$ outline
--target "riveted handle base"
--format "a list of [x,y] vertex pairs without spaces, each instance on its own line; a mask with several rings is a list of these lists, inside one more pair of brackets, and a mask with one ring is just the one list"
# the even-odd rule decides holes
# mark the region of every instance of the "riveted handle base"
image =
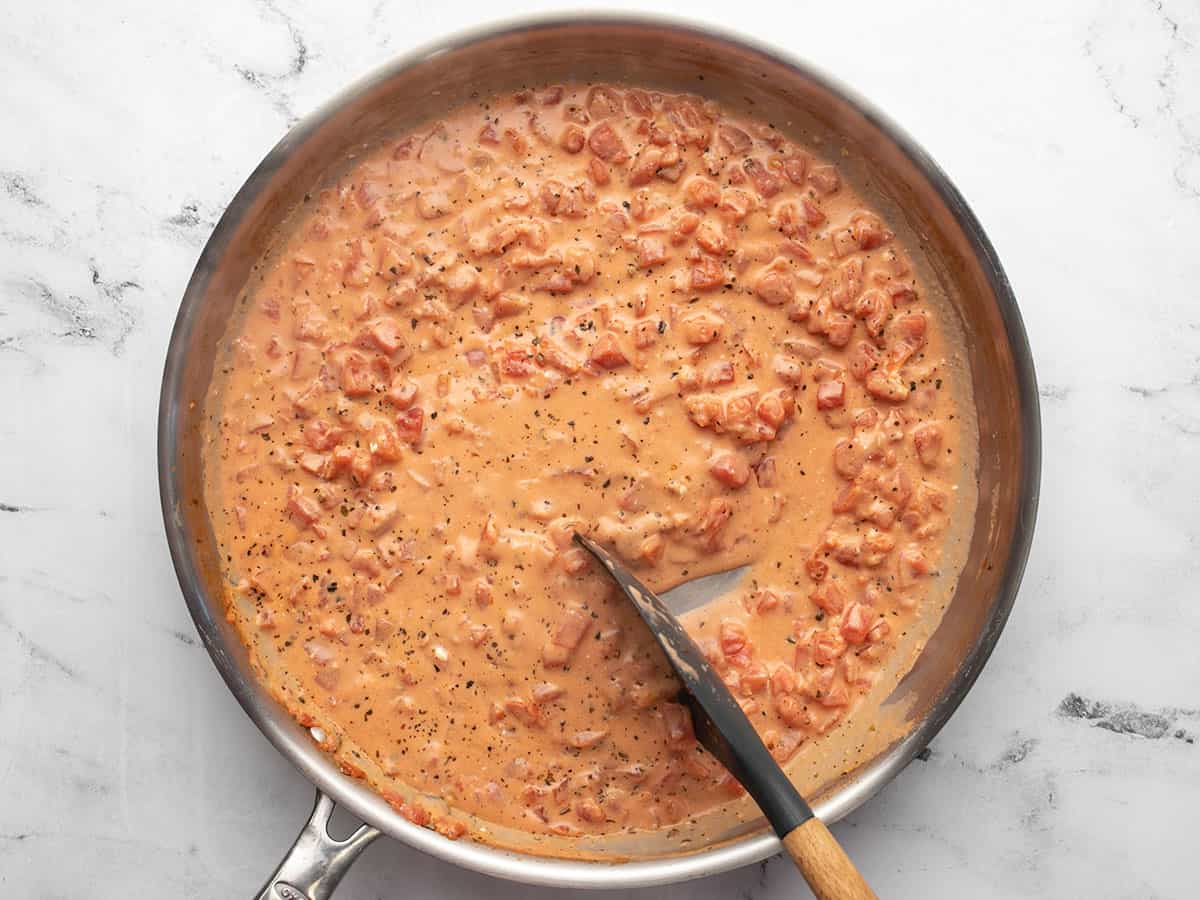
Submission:
[[342,842],[334,839],[328,834],[328,825],[335,806],[331,798],[317,790],[313,811],[308,821],[272,876],[256,896],[254,900],[328,900],[347,871],[361,853],[381,833],[372,826],[363,825]]

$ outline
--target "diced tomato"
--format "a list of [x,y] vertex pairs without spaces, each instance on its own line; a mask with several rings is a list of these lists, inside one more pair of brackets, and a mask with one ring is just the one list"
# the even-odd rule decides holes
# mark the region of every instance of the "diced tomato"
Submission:
[[576,749],[590,749],[596,747],[605,740],[609,733],[607,729],[601,730],[592,729],[590,730],[583,730],[575,732],[569,739],[569,744]]
[[761,663],[755,662],[746,667],[741,674],[741,685],[744,693],[753,694],[759,693],[767,687],[769,680],[769,674],[766,666]]
[[422,827],[426,827],[430,824],[432,817],[428,810],[421,806],[406,802],[402,802],[396,807],[396,811],[403,817],[414,824]]
[[594,119],[604,119],[619,115],[623,109],[623,102],[621,94],[615,89],[604,85],[598,85],[590,88],[587,95],[586,102],[587,113]]
[[793,279],[786,271],[776,267],[772,267],[763,272],[759,277],[755,285],[755,295],[765,303],[771,306],[780,306],[790,302],[795,297],[795,285]]
[[752,138],[747,132],[727,122],[721,122],[717,128],[718,139],[733,153],[738,155],[751,148],[752,144]]
[[710,501],[699,523],[699,529],[705,547],[710,550],[715,550],[719,548],[723,531],[733,514],[733,509],[728,500],[718,497]]
[[349,468],[353,460],[355,453],[354,449],[349,446],[341,445],[333,448],[331,456],[331,467],[334,472],[342,471]]
[[[518,294],[505,292],[501,294],[494,300],[492,308],[497,318],[507,318],[523,314],[529,310],[531,303],[529,299]],[[566,286],[568,291],[572,285],[569,280]],[[551,292],[555,292],[552,286],[548,285]]]
[[396,417],[399,439],[410,444],[416,444],[421,440],[424,424],[424,410],[420,407],[410,407]]
[[649,268],[666,262],[669,258],[666,246],[662,240],[652,237],[637,238],[636,246],[637,258],[637,265],[641,268]]
[[833,462],[835,471],[845,479],[852,480],[861,473],[866,463],[866,452],[862,445],[862,438],[856,439],[842,438],[835,446],[833,452]]
[[836,192],[841,187],[841,179],[836,169],[829,165],[816,166],[810,171],[808,180],[821,194],[830,194]]
[[695,236],[697,244],[705,251],[715,256],[723,256],[729,248],[729,242],[723,230],[716,223],[705,221],[698,226]]
[[839,633],[831,630],[823,630],[816,633],[813,638],[812,645],[813,659],[818,665],[825,666],[832,664],[845,653],[846,643]]
[[793,201],[786,201],[778,204],[772,211],[768,221],[787,238],[803,241],[808,239],[808,230],[803,213],[797,203]]
[[768,744],[768,749],[775,760],[781,764],[785,763],[793,757],[803,742],[804,738],[802,734],[794,730],[790,730],[776,736]]
[[709,471],[717,480],[728,487],[737,488],[744,486],[750,478],[750,468],[748,462],[741,454],[732,452],[724,452],[714,455],[709,461]]
[[846,513],[855,513],[859,505],[864,500],[864,493],[861,487],[854,484],[849,484],[844,487],[835,498],[832,507],[832,511],[837,514]]
[[717,260],[709,256],[705,256],[695,262],[691,270],[690,282],[692,290],[708,290],[719,286],[725,283],[726,277],[723,268]]
[[688,212],[679,215],[675,221],[675,225],[671,233],[671,243],[677,245],[683,243],[688,235],[695,233],[702,221],[700,217],[694,213]]
[[566,612],[561,619],[552,639],[554,645],[570,649],[576,648],[581,641],[591,622],[590,616],[581,609],[573,609]]
[[568,124],[564,129],[559,138],[559,145],[569,153],[575,154],[580,152],[587,141],[587,136],[583,129],[574,124]]
[[897,508],[903,508],[908,502],[912,494],[912,481],[906,470],[899,466],[888,474],[880,477],[878,487],[881,493]]
[[652,319],[641,319],[636,322],[633,329],[635,346],[640,349],[644,349],[651,346],[656,343],[659,337],[658,323]]
[[[584,798],[575,803],[574,812],[578,819],[586,823],[596,824],[605,821],[605,814],[602,807],[592,798]],[[562,822],[557,829],[562,833],[567,833],[566,829],[571,827]]]
[[[726,189],[722,193],[718,209],[725,216],[735,222],[741,222],[756,206],[753,196],[744,191],[736,189]],[[741,170],[733,170],[737,173]]]
[[772,669],[770,677],[770,685],[771,693],[777,696],[794,692],[796,688],[796,673],[787,663],[779,663]]
[[714,313],[699,311],[684,318],[679,324],[680,332],[688,343],[698,346],[710,343],[719,338],[725,321]]
[[542,719],[542,710],[536,703],[517,697],[508,697],[503,702],[503,708],[505,712],[528,727],[538,727],[543,724]]
[[498,371],[504,376],[517,378],[524,377],[532,373],[535,367],[532,354],[523,349],[509,349],[502,352],[497,363]]
[[625,95],[625,101],[628,111],[634,115],[645,117],[652,115],[653,108],[650,95],[646,91],[639,89],[629,89]]
[[747,646],[747,637],[744,625],[736,620],[725,619],[720,623],[718,634],[719,645],[726,657],[736,654]]
[[819,582],[824,580],[828,573],[828,564],[818,557],[812,556],[807,559],[805,563],[805,568],[806,572],[812,580]]
[[845,347],[853,337],[855,325],[853,318],[843,313],[829,313],[823,323],[823,331],[827,340],[832,346],[840,348]]
[[898,404],[906,400],[910,392],[910,387],[898,373],[877,370],[871,372],[867,377],[865,384],[867,392],[878,399],[887,400]]
[[758,418],[776,430],[790,419],[794,410],[794,397],[791,391],[785,388],[779,388],[767,392],[759,400],[756,406],[755,411]]
[[772,365],[775,374],[788,385],[800,385],[804,380],[804,367],[797,361],[787,356],[779,355],[774,358]]
[[941,426],[936,423],[925,423],[913,429],[912,434],[913,443],[920,460],[925,467],[932,467],[936,465],[941,455],[943,439],[943,432]]
[[371,343],[382,352],[390,355],[394,353],[404,345],[399,327],[395,320],[388,318],[383,318],[374,321],[367,328],[366,335]]
[[350,353],[346,358],[341,368],[340,379],[340,385],[343,392],[349,397],[361,397],[373,393],[374,387],[368,362],[360,354]]
[[820,384],[817,391],[817,409],[824,411],[842,408],[845,402],[845,385],[843,381],[834,379]]
[[732,362],[727,359],[720,359],[714,361],[705,369],[702,380],[705,387],[713,387],[732,383],[735,379],[735,372]]
[[661,707],[668,745],[678,748],[688,744],[695,739],[695,735],[690,710],[680,704],[672,703],[662,703]]
[[560,346],[557,342],[548,339],[542,341],[539,347],[538,360],[559,371],[568,374],[573,374],[579,371],[581,367],[580,360]]
[[368,438],[368,449],[374,458],[387,462],[393,462],[399,460],[401,456],[400,438],[396,428],[391,424],[385,421],[379,421],[374,424]]
[[800,701],[792,694],[781,694],[774,698],[774,706],[777,714],[782,722],[792,728],[802,728],[811,724],[811,716]]
[[589,358],[592,363],[607,369],[614,369],[627,365],[630,361],[621,348],[614,332],[606,332],[601,335],[592,349]]
[[841,589],[833,582],[825,582],[818,586],[809,597],[815,605],[827,614],[834,615],[841,612],[845,603],[845,596]]
[[765,456],[754,468],[757,485],[762,488],[770,488],[775,486],[777,482],[777,475],[778,467],[774,456]]
[[868,633],[872,624],[867,606],[857,602],[853,602],[844,610],[840,632],[843,638],[849,643],[858,644],[865,642]]
[[720,203],[721,195],[719,186],[713,180],[697,176],[689,179],[683,186],[685,203],[691,209],[702,210],[715,207]]
[[318,451],[326,451],[337,445],[340,441],[344,433],[342,429],[332,426],[326,421],[319,419],[313,419],[306,423],[303,430],[303,439],[307,446]]
[[910,582],[916,578],[927,575],[932,569],[930,562],[922,550],[914,545],[903,549],[900,554],[900,562],[902,575]]
[[320,517],[320,508],[315,501],[303,495],[298,487],[291,485],[288,491],[287,510],[299,521],[305,525],[309,525],[317,521]]
[[697,427],[708,428],[713,426],[722,413],[723,405],[719,397],[709,394],[694,396],[689,396],[684,400],[685,409],[689,418]]
[[605,161],[620,161],[628,156],[623,141],[611,124],[603,122],[592,129],[588,139],[588,146],[596,156]]
[[805,222],[808,226],[815,227],[821,225],[826,221],[827,217],[818,205],[807,197],[802,197],[801,202]]
[[366,451],[353,452],[349,467],[351,480],[356,484],[360,486],[367,483],[374,471],[372,456]]
[[588,168],[588,173],[592,182],[598,186],[603,186],[608,184],[611,178],[608,166],[600,158],[593,158],[589,161]]
[[524,156],[529,151],[529,143],[523,135],[515,128],[510,127],[504,129],[503,134],[505,139],[513,151],[520,156]]
[[450,840],[457,840],[467,833],[467,826],[459,820],[446,817],[443,817],[436,820],[433,827],[435,831]]
[[475,583],[473,592],[476,605],[480,608],[486,608],[491,606],[494,601],[494,590],[490,582],[485,578],[478,578]]
[[843,679],[836,679],[826,688],[822,691],[818,699],[822,706],[828,708],[843,707],[849,705],[849,694],[847,686]]
[[397,375],[393,381],[385,396],[386,400],[398,409],[406,409],[412,405],[419,391],[418,385],[403,375]]
[[849,353],[848,358],[850,371],[857,380],[864,381],[868,374],[879,364],[880,356],[878,349],[872,344],[866,341],[859,341]]
[[894,307],[907,303],[913,303],[916,299],[916,292],[910,284],[894,282],[887,285],[885,289]]
[[575,282],[564,273],[560,272],[556,272],[549,275],[542,285],[543,289],[552,294],[562,294],[569,293],[575,288]]
[[640,186],[648,184],[654,177],[657,171],[664,163],[664,151],[660,148],[652,145],[648,145],[639,150],[631,164],[628,177],[628,185],[633,186]]
[[807,157],[802,155],[798,155],[784,159],[783,166],[784,174],[794,185],[803,185],[806,179],[809,161]]
[[656,565],[661,561],[666,549],[666,542],[661,534],[651,534],[644,539],[639,546],[637,556],[641,560],[650,565]]
[[885,228],[878,217],[870,213],[860,212],[852,216],[850,229],[858,246],[861,250],[868,251],[881,246],[893,237],[892,232]]
[[872,337],[877,339],[882,336],[885,328],[892,315],[892,305],[890,300],[881,290],[871,289],[860,295],[853,305],[853,312],[855,317],[863,320],[868,332]]
[[759,161],[753,158],[748,158],[743,163],[743,169],[759,194],[765,198],[773,197],[783,189],[783,181]]

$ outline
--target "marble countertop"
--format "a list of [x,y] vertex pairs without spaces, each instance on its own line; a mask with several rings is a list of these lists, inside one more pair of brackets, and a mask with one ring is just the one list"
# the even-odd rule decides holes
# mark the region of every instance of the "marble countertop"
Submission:
[[[968,699],[921,759],[835,830],[883,897],[1195,897],[1193,866],[1200,827],[1200,513],[1200,7],[1183,0],[1018,2],[995,14],[984,5],[934,2],[772,5],[696,0],[688,14],[786,44],[888,109],[950,173],[990,232],[1020,298],[1042,385],[1045,457],[1040,523],[1020,599],[994,656]],[[159,514],[154,458],[156,405],[165,347],[181,294],[210,227],[255,164],[292,122],[357,75],[409,47],[497,14],[494,7],[466,0],[314,3],[262,0],[185,4],[122,0],[98,5],[45,0],[7,6],[0,44],[0,616],[0,890],[8,897],[249,896],[272,868],[312,804],[308,783],[264,741],[230,696],[196,638],[169,561]],[[386,840],[372,845],[344,884],[338,898],[550,897],[551,892],[493,883]],[[699,883],[625,896],[768,900],[804,894],[791,865],[777,859]],[[527,0],[502,12],[536,10]]]

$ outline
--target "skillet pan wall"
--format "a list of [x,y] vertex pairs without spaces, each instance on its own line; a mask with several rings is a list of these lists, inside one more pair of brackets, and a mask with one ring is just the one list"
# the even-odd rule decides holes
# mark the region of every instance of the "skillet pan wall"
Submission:
[[999,636],[1019,584],[1033,528],[1040,467],[1040,429],[1036,385],[1028,345],[1012,291],[991,246],[960,195],[925,153],[885,118],[826,77],[774,51],[697,26],[646,17],[592,16],[524,22],[463,35],[407,55],[364,79],[298,124],[269,154],[232,201],[201,255],[181,306],[169,347],[160,404],[159,477],[166,531],[179,579],[202,640],[233,693],[268,739],[325,793],[395,838],[471,869],[531,883],[615,887],[669,883],[751,863],[779,850],[774,836],[757,832],[691,854],[611,865],[540,858],[442,838],[407,822],[371,791],[339,773],[335,765],[254,679],[247,650],[224,616],[219,559],[203,498],[201,454],[207,424],[204,405],[220,343],[254,264],[268,248],[275,229],[325,172],[342,164],[347,153],[378,136],[426,120],[470,98],[526,84],[599,78],[696,91],[775,122],[813,121],[838,135],[904,211],[950,292],[966,336],[980,431],[978,509],[968,560],[943,621],[898,691],[905,701],[906,736],[812,799],[826,822],[842,817],[880,789],[932,738],[969,689]]

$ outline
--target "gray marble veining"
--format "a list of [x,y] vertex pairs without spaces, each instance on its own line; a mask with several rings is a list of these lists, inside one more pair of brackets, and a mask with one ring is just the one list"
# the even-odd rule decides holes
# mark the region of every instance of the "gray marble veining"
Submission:
[[[1046,459],[1039,531],[1019,602],[995,655],[965,704],[938,738],[889,788],[835,830],[883,897],[1194,897],[1194,836],[1200,832],[1200,656],[1194,651],[1200,623],[1200,252],[1200,7],[1182,0],[1013,4],[859,3],[849,28],[844,5],[695,2],[688,13],[783,44],[843,78],[893,114],[945,166],[987,226],[1020,296],[1042,383]],[[229,696],[193,634],[161,536],[154,467],[155,412],[162,359],[178,301],[205,238],[242,180],[289,125],[348,81],[401,50],[498,14],[473,0],[320,3],[262,0],[173,5],[134,0],[95,5],[48,0],[7,8],[0,47],[0,529],[0,888],[13,897],[247,896],[272,867],[312,803],[307,784],[262,739]],[[383,840],[352,871],[339,897],[550,897],[554,892],[496,884]],[[804,894],[798,875],[779,859],[695,884],[622,896],[770,900]],[[529,1],[504,13],[551,7]]]

